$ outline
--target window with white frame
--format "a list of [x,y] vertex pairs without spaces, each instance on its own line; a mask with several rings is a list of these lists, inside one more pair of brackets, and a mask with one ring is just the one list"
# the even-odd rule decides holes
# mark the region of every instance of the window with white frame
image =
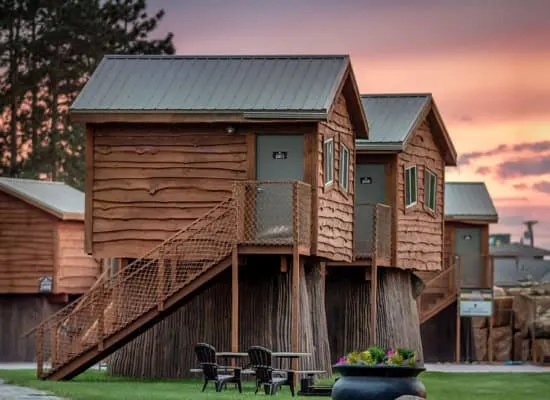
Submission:
[[427,169],[426,169],[425,173],[424,184],[424,198],[425,206],[430,210],[435,212],[436,208],[437,184],[437,177],[434,173]]
[[339,183],[343,191],[347,192],[349,184],[349,150],[346,146],[342,144],[341,147],[340,160]]
[[405,169],[405,203],[406,207],[414,206],[417,202],[417,169],[416,165],[414,165]]
[[334,179],[334,140],[335,139],[331,138],[324,141],[324,184],[327,185],[333,183]]

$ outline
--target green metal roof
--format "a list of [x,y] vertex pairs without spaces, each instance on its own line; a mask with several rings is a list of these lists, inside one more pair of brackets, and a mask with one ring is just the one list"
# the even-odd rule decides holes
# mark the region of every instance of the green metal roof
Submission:
[[412,132],[426,107],[430,104],[432,97],[430,93],[418,94],[373,94],[361,95],[361,98],[368,122],[369,126],[369,139],[360,139],[356,142],[361,145],[373,147],[383,147],[383,145],[393,145],[397,147],[401,145]]
[[494,205],[485,183],[481,182],[446,182],[445,187],[445,217],[451,217],[455,219],[472,220],[483,220],[498,221],[498,213]]
[[84,220],[85,197],[84,193],[76,189],[61,182],[56,182],[2,177],[0,180],[0,191],[4,192],[45,211],[61,219],[68,220]]
[[100,112],[190,112],[242,113],[247,118],[296,118],[298,114],[303,118],[321,119],[326,116],[350,62],[348,55],[275,55],[253,56],[161,56],[139,55],[108,55],[103,59],[72,105],[71,113]]

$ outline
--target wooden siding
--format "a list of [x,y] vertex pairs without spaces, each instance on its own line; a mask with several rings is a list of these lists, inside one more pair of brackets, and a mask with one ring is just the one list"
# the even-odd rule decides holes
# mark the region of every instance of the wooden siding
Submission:
[[[353,253],[353,231],[355,172],[355,141],[350,118],[344,96],[340,94],[327,122],[319,123],[318,158],[318,166],[319,164],[317,187],[318,214],[317,255],[335,261],[352,261]],[[324,184],[323,151],[323,142],[330,138],[334,138],[334,179],[333,184],[325,188]],[[341,143],[345,145],[350,151],[349,157],[350,161],[348,193],[344,193],[339,187],[340,155]]]
[[[428,123],[424,122],[413,134],[407,143],[404,151],[398,155],[397,180],[397,233],[396,237],[397,255],[396,263],[398,267],[407,269],[424,270],[441,270],[443,261],[443,226],[442,222],[444,211],[444,160],[440,150],[435,142]],[[405,209],[405,197],[404,172],[405,168],[417,164],[417,172],[418,200],[417,204]],[[436,209],[435,213],[428,211],[424,204],[424,172],[427,167],[437,176],[437,188]]]
[[62,304],[53,304],[43,295],[12,295],[0,294],[0,362],[32,362],[36,360],[36,338],[34,334],[24,338],[20,337],[28,331],[37,325],[44,319],[61,308]]
[[233,181],[247,179],[247,151],[246,136],[241,133],[230,135],[224,132],[223,127],[208,130],[178,126],[150,126],[108,125],[94,130],[93,200],[92,243],[94,256],[102,258],[113,257],[138,257],[209,210],[219,202],[231,194]]
[[0,193],[0,293],[37,293],[39,288],[39,277],[44,276],[54,276],[54,236],[56,225],[56,218],[22,201],[4,193]]
[[100,275],[100,264],[84,252],[84,224],[81,222],[76,222],[60,221],[57,225],[57,243],[56,262],[57,266],[56,281],[56,292],[60,293],[79,294],[85,293],[93,284]]

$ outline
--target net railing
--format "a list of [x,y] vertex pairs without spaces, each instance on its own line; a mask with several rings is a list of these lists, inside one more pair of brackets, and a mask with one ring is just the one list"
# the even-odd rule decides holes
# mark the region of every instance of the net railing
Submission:
[[243,181],[234,183],[234,196],[237,207],[237,240],[239,244],[250,245],[296,245],[304,247],[310,247],[311,241],[312,190],[310,185],[300,181]]
[[360,259],[363,258],[382,258],[387,259],[391,258],[392,248],[392,210],[390,206],[382,204],[358,203],[355,207],[355,256]]
[[111,277],[100,282],[76,302],[70,304],[37,326],[37,377],[42,377],[50,371],[66,363],[95,346],[101,347],[104,340],[110,336],[122,330],[145,313],[156,307],[160,309],[166,300],[211,268],[230,256],[235,242],[236,210],[234,198],[228,198],[210,211],[171,237],[141,258],[129,264]]

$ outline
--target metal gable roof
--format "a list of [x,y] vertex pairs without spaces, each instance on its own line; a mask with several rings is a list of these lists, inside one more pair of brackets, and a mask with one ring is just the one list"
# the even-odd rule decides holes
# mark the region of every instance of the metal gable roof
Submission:
[[348,55],[228,56],[135,56],[117,55],[105,56],[72,105],[71,112],[132,112],[141,111],[166,112],[277,113],[297,113],[326,115],[334,99],[337,90],[350,62]]
[[491,220],[498,220],[498,214],[486,186],[484,182],[445,182],[445,201],[444,205],[445,209],[445,217],[453,217],[454,219]]
[[549,250],[520,243],[511,243],[507,244],[500,244],[497,246],[490,246],[490,253],[493,255],[503,257],[542,257],[550,255],[550,250]]
[[541,260],[524,258],[518,259],[500,259],[496,258],[494,261],[494,284],[498,286],[517,286],[522,283],[531,281],[538,282],[544,282],[550,278],[550,261],[545,261]]
[[61,219],[68,220],[84,220],[85,197],[84,193],[76,189],[61,182],[54,182],[26,179],[6,178],[2,177],[0,180],[0,190],[47,212]]
[[369,128],[369,139],[357,139],[358,146],[373,147],[387,144],[396,146],[396,150],[401,148],[401,145],[412,131],[425,108],[430,104],[432,97],[428,92],[423,94],[378,94],[362,95],[361,98],[368,122]]

